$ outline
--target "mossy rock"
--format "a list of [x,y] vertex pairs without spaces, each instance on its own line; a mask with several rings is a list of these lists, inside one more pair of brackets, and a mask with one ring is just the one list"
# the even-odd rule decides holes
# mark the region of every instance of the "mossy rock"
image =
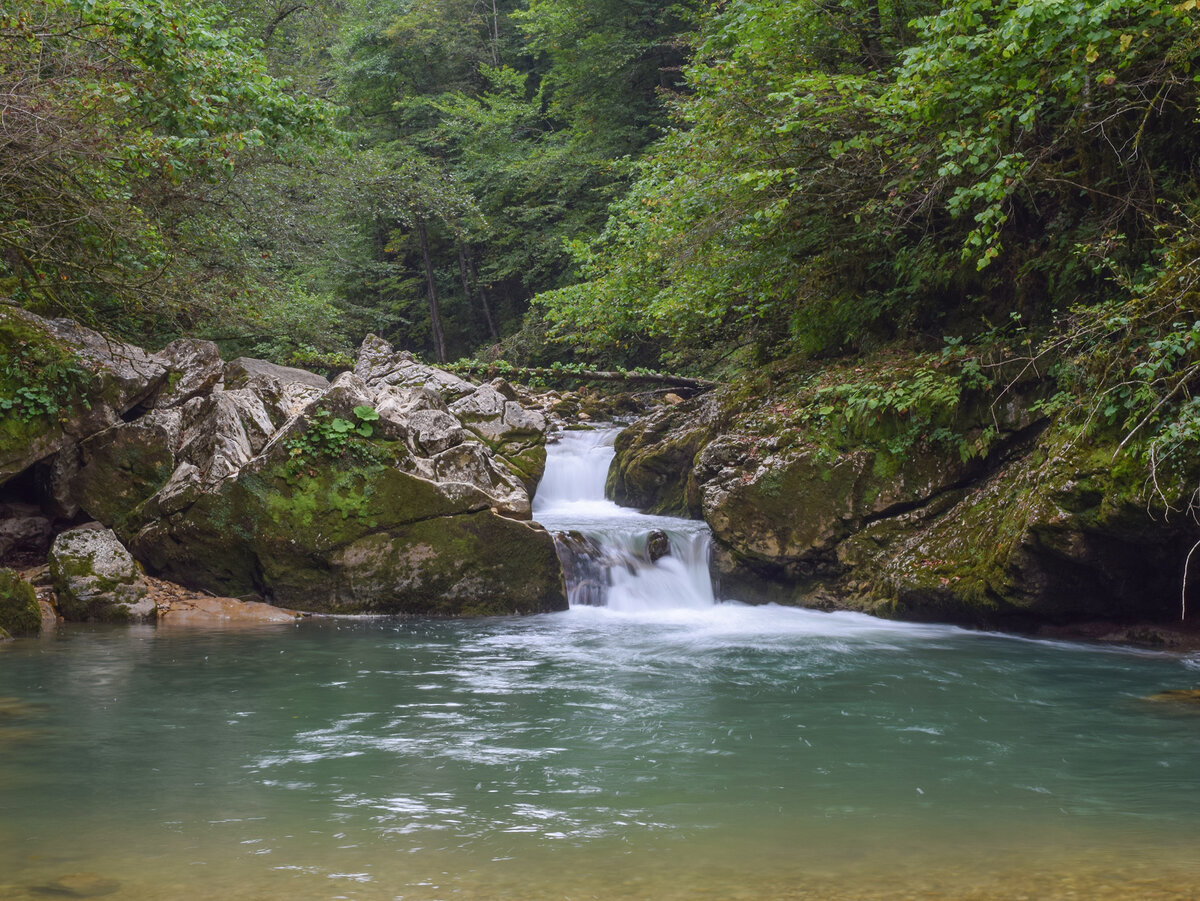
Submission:
[[117,418],[156,390],[165,379],[165,368],[142,349],[111,340],[67,320],[48,320],[16,308],[0,306],[0,396],[13,405],[0,414],[0,484],[65,446],[111,425]]
[[634,507],[649,513],[698,517],[700,513],[699,496],[693,474],[693,466],[700,451],[713,437],[710,420],[712,403],[707,399],[697,399],[656,413],[633,424],[618,435],[615,444],[615,457],[607,478],[606,494],[620,505]]
[[144,524],[149,515],[141,506],[171,478],[176,462],[169,431],[152,421],[140,421],[116,426],[86,440],[79,447],[80,467],[73,481],[75,494],[82,509],[94,519],[113,529],[126,541]]
[[42,623],[40,609],[34,587],[22,579],[19,574],[10,569],[0,569],[0,630],[14,636],[32,636],[40,633]]
[[1103,442],[1083,444],[1063,428],[1047,434],[1036,450],[979,485],[943,515],[879,558],[877,587],[893,600],[897,615],[1010,627],[1069,622],[1083,618],[1102,618],[1120,622],[1162,619],[1177,615],[1181,566],[1193,538],[1187,524],[1153,519],[1147,511],[1144,477],[1135,465],[1113,461],[1115,446]]
[[[190,586],[237,598],[255,594],[296,609],[329,612],[394,612],[454,615],[558,609],[566,604],[557,557],[549,534],[489,512],[493,501],[479,489],[461,482],[443,486],[384,464],[343,461],[297,468],[293,463],[274,458],[260,460],[182,512],[147,526],[134,538],[133,549],[150,570]],[[428,580],[402,576],[399,567],[418,560]],[[560,581],[547,589],[547,573]]]
[[57,594],[59,611],[65,619],[74,621],[125,622],[154,619],[156,606],[148,596],[148,588],[137,564],[112,530],[82,526],[62,533],[55,540],[50,553],[50,575]]

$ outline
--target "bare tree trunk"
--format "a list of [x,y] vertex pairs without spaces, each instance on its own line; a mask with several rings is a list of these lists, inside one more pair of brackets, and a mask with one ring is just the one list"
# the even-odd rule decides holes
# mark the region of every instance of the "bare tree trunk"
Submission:
[[494,66],[499,66],[499,54],[498,50],[499,36],[498,14],[497,9],[496,0],[492,0],[492,57]]
[[444,335],[440,316],[439,303],[436,290],[434,274],[424,217],[418,216],[416,220],[416,225],[427,281],[430,314],[437,362],[445,363],[447,358]]
[[490,337],[493,342],[498,341],[498,334],[484,290],[479,282],[473,259],[467,255],[464,246],[460,243],[458,249],[461,275],[468,302],[471,296],[470,282],[474,282],[477,287],[477,294]]

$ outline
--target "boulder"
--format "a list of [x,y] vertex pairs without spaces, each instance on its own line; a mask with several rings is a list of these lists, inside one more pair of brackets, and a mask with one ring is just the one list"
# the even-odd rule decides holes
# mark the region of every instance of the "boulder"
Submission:
[[15,551],[43,552],[48,548],[52,533],[52,523],[40,507],[30,504],[15,502],[11,503],[0,503],[0,560]]
[[699,517],[701,513],[700,497],[693,469],[698,454],[717,434],[715,422],[721,407],[713,397],[705,396],[657,411],[637,421],[616,436],[616,456],[608,477],[607,492],[619,505],[636,507],[646,512],[671,515]]
[[196,397],[209,394],[222,379],[225,367],[216,344],[210,341],[191,339],[179,339],[170,343],[154,356],[167,370],[166,379],[149,404],[154,408],[169,408],[178,406]]
[[[13,467],[51,454],[28,484],[42,493],[47,511],[67,519],[85,512],[105,528],[64,532],[52,548],[54,578],[68,619],[130,619],[154,615],[137,566],[119,543],[123,540],[149,569],[189,585],[233,597],[255,595],[309,609],[452,613],[549,610],[566,606],[560,570],[549,535],[529,525],[530,496],[544,465],[545,418],[522,407],[511,387],[499,382],[482,388],[421,363],[376,339],[366,340],[357,368],[330,381],[309,372],[242,357],[224,365],[211,342],[176,341],[155,356],[113,344],[114,353],[147,370],[137,384],[122,368],[109,377],[90,361],[80,369],[80,386],[111,382],[121,387],[119,405],[97,393],[107,406],[102,417],[59,429]],[[65,361],[92,359],[94,340],[66,326],[15,314],[0,320]],[[9,516],[0,524],[0,540],[23,540],[32,523],[45,539],[50,519]],[[69,339],[84,342],[77,357]],[[85,409],[90,394],[74,398]],[[48,416],[39,429],[54,431]],[[453,413],[446,403],[462,401]]]
[[[866,557],[877,574],[872,588],[890,600],[887,609],[895,615],[919,619],[947,619],[1007,627],[1068,623],[1087,618],[1122,622],[1178,619],[1182,565],[1195,539],[1194,526],[1185,518],[1155,520],[1148,515],[1144,471],[1126,460],[1113,464],[1114,447],[1102,441],[1085,447],[1063,432],[1050,430],[1036,449],[963,492],[942,513],[877,544]],[[1190,482],[1169,499],[1182,509],[1188,500]]]
[[42,626],[42,617],[35,590],[32,585],[21,578],[19,574],[10,569],[0,569],[0,632],[6,632],[14,637],[38,635]]
[[[565,608],[566,598],[552,540],[546,533],[494,513],[495,498],[476,485],[465,482],[438,483],[404,471],[406,448],[396,443],[376,443],[374,462],[356,462],[353,458],[297,467],[281,445],[214,490],[201,493],[188,508],[148,525],[133,540],[134,551],[154,572],[191,587],[237,597],[255,594],[298,609],[332,612],[392,612],[454,614],[542,611]],[[379,462],[383,452],[395,455],[389,464]]]
[[470,394],[451,403],[448,409],[469,432],[485,444],[520,478],[528,494],[532,496],[544,472],[546,458],[545,447],[547,420],[541,413],[527,409],[517,401],[515,391],[500,379],[491,384],[481,386]]
[[0,418],[0,484],[72,443],[119,422],[122,416],[154,393],[166,379],[166,369],[161,362],[140,348],[110,339],[67,320],[49,320],[13,307],[0,306],[0,398],[10,402]]
[[57,593],[59,610],[65,619],[79,621],[122,622],[153,620],[156,608],[148,596],[148,589],[137,564],[112,530],[83,526],[62,533],[56,537],[50,552],[50,574]]
[[411,353],[404,351],[396,352],[389,343],[374,335],[368,335],[362,343],[354,371],[367,385],[376,390],[385,386],[430,388],[445,400],[450,401],[474,392],[476,386],[467,380],[442,370],[419,363]]
[[147,514],[141,506],[166,484],[176,467],[174,449],[179,443],[181,413],[175,410],[160,410],[144,416],[134,422],[121,423],[80,442],[76,449],[77,463],[74,468],[69,494],[88,515],[126,537],[137,530]]
[[224,387],[227,391],[242,388],[249,389],[261,399],[273,422],[280,424],[299,414],[313,401],[323,395],[329,387],[329,380],[317,374],[291,367],[287,367],[252,358],[240,357],[226,365],[224,373]]

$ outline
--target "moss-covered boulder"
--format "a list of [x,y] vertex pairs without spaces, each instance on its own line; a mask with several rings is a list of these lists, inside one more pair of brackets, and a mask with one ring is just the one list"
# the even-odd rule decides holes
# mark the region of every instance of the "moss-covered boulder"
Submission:
[[201,493],[188,508],[149,525],[134,538],[133,550],[152,570],[181,583],[235,597],[258,595],[293,608],[328,612],[380,612],[470,615],[482,613],[540,612],[566,608],[561,572],[551,537],[536,527],[492,513],[492,498],[466,481],[440,484],[404,470],[408,450],[398,443],[375,444],[372,453],[393,455],[385,462],[324,461],[298,465],[282,454],[257,461],[214,492]]
[[298,609],[337,612],[385,612],[465,615],[562,609],[567,603],[553,542],[547,533],[512,518],[529,516],[529,498],[518,476],[497,462],[492,450],[467,432],[438,395],[423,387],[373,389],[352,373],[342,373],[323,396],[286,424],[259,454],[231,477],[210,485],[180,470],[153,500],[160,514],[132,537],[131,548],[151,571],[187,585],[234,597],[258,595]]
[[155,608],[139,566],[111,529],[84,526],[66,531],[57,536],[50,550],[50,575],[57,594],[59,611],[65,619],[77,621],[120,622],[154,620]]
[[168,482],[176,468],[175,448],[178,444],[180,414],[174,411],[157,411],[131,423],[122,423],[84,440],[77,446],[78,464],[72,478],[72,494],[79,506],[94,519],[110,527],[125,540],[138,530],[147,516],[142,506]]
[[[1185,517],[1151,517],[1144,470],[1125,458],[1114,461],[1116,441],[1080,441],[1064,428],[1048,432],[1033,451],[972,488],[939,515],[885,541],[863,557],[875,570],[874,591],[888,599],[888,610],[907,618],[933,618],[1011,626],[1099,619],[1121,622],[1167,620],[1178,616],[1184,561],[1195,538],[1195,526]],[[1167,499],[1183,506],[1185,495]],[[859,552],[870,535],[859,537]]]
[[34,587],[22,579],[19,574],[10,569],[0,569],[0,632],[5,632],[15,637],[38,635],[42,625],[41,613]]
[[700,402],[682,404],[643,419],[620,436],[610,485],[618,499],[649,509],[702,515],[713,530],[713,568],[722,597],[864,610],[886,616],[1022,629],[1103,621],[1115,626],[1176,619],[1180,609],[1184,562],[1197,538],[1192,517],[1151,511],[1188,508],[1200,471],[1159,473],[1157,482],[1147,481],[1145,464],[1117,451],[1121,436],[1051,418],[1038,405],[1048,386],[1028,367],[1003,375],[991,392],[972,371],[934,359],[893,354],[854,369],[810,365],[762,387],[723,390]]
[[718,434],[717,419],[721,412],[720,400],[708,395],[664,408],[636,421],[617,436],[615,447],[616,452],[605,491],[618,504],[657,514],[700,517],[701,513],[700,494],[694,471],[699,452]]
[[144,350],[105,337],[68,320],[48,320],[14,307],[0,305],[0,484],[71,443],[119,422],[122,415],[155,392],[166,378],[166,367]]

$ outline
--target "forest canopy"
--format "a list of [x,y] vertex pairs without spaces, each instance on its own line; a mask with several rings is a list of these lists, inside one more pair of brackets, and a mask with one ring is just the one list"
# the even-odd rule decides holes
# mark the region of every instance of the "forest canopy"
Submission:
[[669,365],[703,374],[789,357],[852,354],[902,338],[937,349],[947,335],[971,341],[1013,324],[1070,345],[1088,308],[1140,322],[1149,296],[1175,298],[1145,322],[1154,336],[1192,316],[1192,294],[1169,289],[1186,281],[1196,249],[1198,15],[1195,0],[837,0],[833,2],[580,0],[344,0],[319,6],[283,0],[214,0],[207,5],[139,0],[11,0],[0,15],[0,289],[13,303],[70,315],[154,344],[183,333],[219,338],[228,348],[331,369],[369,331],[433,359],[505,357],[517,363],[582,362],[608,366]]

